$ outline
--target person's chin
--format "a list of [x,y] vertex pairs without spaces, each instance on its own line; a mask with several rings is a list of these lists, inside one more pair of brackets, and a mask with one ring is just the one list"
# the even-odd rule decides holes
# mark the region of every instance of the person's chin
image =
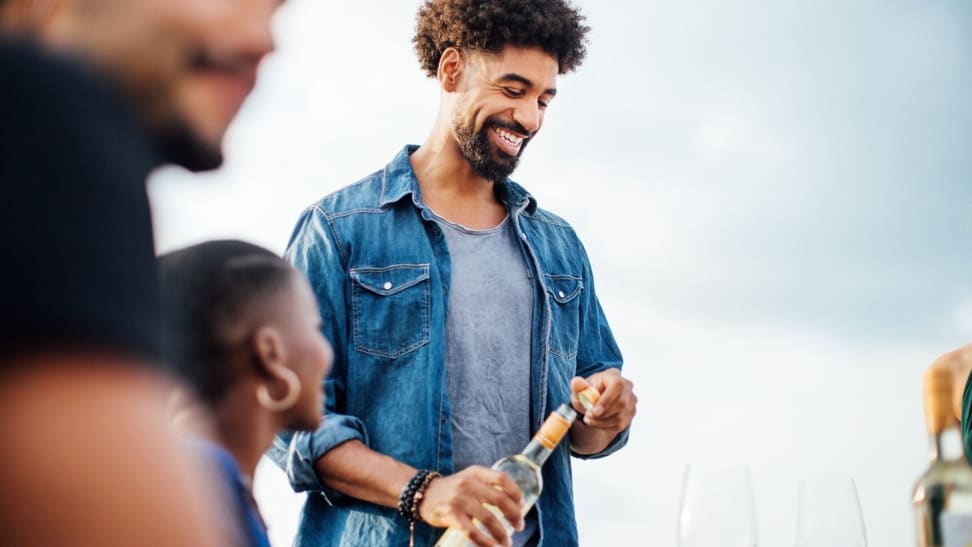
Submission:
[[209,143],[198,135],[185,124],[178,123],[162,128],[155,132],[155,142],[162,156],[162,162],[178,165],[194,172],[213,170],[222,166],[224,157],[220,146]]
[[501,150],[493,149],[491,155],[492,164],[491,169],[494,173],[501,175],[504,180],[510,176],[515,170],[518,164],[519,158],[518,156],[513,156]]

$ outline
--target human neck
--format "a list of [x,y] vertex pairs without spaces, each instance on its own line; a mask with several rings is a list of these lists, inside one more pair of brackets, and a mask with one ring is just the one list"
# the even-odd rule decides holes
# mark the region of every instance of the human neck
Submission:
[[506,210],[495,196],[493,182],[479,176],[461,153],[447,124],[442,123],[441,117],[433,131],[419,149],[411,155],[410,160],[421,190],[423,201],[439,215],[446,219],[474,229],[490,229],[500,224],[506,215]]
[[261,457],[271,444],[274,436],[280,427],[276,415],[260,407],[256,399],[253,389],[240,388],[230,393],[214,412],[215,432],[218,442],[229,451],[236,461],[242,473],[252,478]]

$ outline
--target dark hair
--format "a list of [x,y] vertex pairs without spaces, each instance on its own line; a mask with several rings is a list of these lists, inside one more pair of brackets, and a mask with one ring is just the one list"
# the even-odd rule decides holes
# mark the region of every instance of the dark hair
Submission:
[[220,401],[243,371],[233,353],[243,343],[247,343],[250,333],[240,331],[250,314],[267,298],[286,286],[296,271],[286,262],[271,251],[243,241],[222,240],[205,242],[163,255],[159,258],[160,281],[164,314],[168,331],[167,353],[169,362],[176,374],[192,387],[202,402],[211,405]]
[[586,54],[586,35],[590,28],[584,25],[585,17],[565,0],[427,0],[419,10],[416,33],[413,41],[422,67],[429,76],[436,77],[440,57],[446,48],[453,47],[498,53],[507,45],[526,47],[537,46],[558,60],[560,75],[577,69]]

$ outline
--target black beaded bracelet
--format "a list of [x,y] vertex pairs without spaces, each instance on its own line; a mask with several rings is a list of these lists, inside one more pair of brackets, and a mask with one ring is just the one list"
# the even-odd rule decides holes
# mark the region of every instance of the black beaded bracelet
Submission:
[[431,470],[421,470],[414,475],[407,485],[403,489],[399,501],[398,508],[398,512],[412,523],[421,520],[418,509],[420,503],[424,496],[424,492],[427,487],[429,482],[434,478],[441,476],[439,473]]

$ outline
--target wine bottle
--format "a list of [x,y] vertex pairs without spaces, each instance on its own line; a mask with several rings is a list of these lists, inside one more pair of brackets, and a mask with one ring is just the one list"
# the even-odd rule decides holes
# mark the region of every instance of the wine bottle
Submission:
[[[567,404],[562,404],[549,416],[524,450],[519,454],[503,458],[494,464],[493,468],[504,472],[510,476],[521,491],[523,499],[523,513],[524,517],[538,499],[542,489],[541,467],[568,431],[578,414]],[[436,547],[465,547],[473,545],[462,531],[450,527],[436,543]],[[578,394],[578,398],[586,410],[590,411],[601,394],[590,386]],[[497,516],[510,537],[514,532],[514,528],[510,525],[497,507],[485,503],[487,508]],[[488,538],[491,534],[475,519],[474,523]]]
[[916,521],[917,547],[969,547],[972,543],[972,469],[964,457],[958,423],[953,410],[953,388],[951,372],[946,370],[929,369],[924,378],[924,401],[926,422],[930,444],[930,464],[915,486],[913,499]]

